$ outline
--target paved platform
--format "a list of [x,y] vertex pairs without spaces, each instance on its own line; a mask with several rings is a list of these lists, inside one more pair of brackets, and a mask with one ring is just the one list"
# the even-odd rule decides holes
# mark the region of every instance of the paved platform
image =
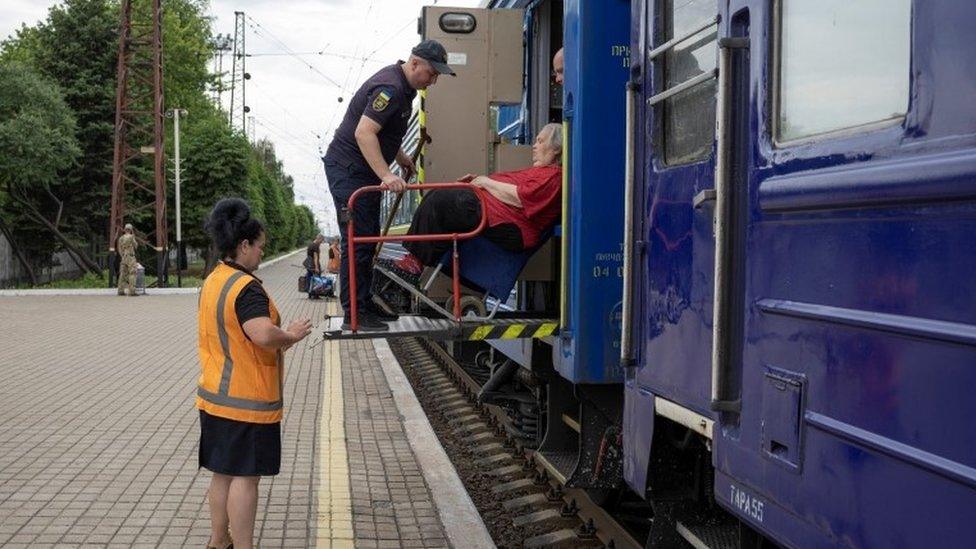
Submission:
[[[205,495],[210,473],[197,468],[199,429],[193,397],[198,369],[196,343],[196,295],[100,296],[44,296],[0,297],[0,503],[0,547],[87,546],[203,547],[210,533]],[[490,547],[487,533],[383,342],[355,341],[298,345],[286,354],[285,414],[282,426],[283,448],[282,473],[261,481],[255,537],[259,547]],[[258,271],[286,320],[305,315],[319,321],[334,301],[309,301],[296,291],[299,255]]]

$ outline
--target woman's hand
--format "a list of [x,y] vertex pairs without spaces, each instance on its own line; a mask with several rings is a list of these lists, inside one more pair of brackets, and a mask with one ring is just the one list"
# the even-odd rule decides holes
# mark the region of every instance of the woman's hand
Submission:
[[311,319],[296,320],[290,323],[287,329],[283,329],[274,324],[270,317],[258,317],[245,321],[242,325],[244,332],[251,341],[259,346],[271,349],[286,349],[311,334]]
[[311,320],[306,318],[307,319],[295,320],[290,323],[285,331],[290,335],[293,340],[292,343],[296,343],[309,335],[312,327]]
[[469,173],[457,179],[458,182],[470,183],[479,176],[475,175],[477,174],[473,174]]

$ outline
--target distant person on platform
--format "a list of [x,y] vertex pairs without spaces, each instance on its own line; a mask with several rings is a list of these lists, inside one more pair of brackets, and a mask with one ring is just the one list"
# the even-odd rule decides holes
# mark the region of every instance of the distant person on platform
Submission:
[[554,56],[552,62],[553,76],[556,84],[563,85],[564,79],[564,51],[561,47]]
[[136,296],[136,273],[138,264],[136,257],[136,253],[138,245],[132,224],[127,223],[124,227],[124,232],[118,241],[117,248],[120,258],[120,266],[118,274],[118,295]]
[[[391,171],[390,164],[395,160],[404,172],[413,172],[416,166],[400,147],[412,112],[412,103],[417,90],[423,90],[434,84],[441,74],[456,75],[447,64],[447,51],[435,40],[426,40],[413,48],[408,59],[381,69],[364,83],[353,96],[323,160],[331,194],[335,202],[341,238],[340,299],[344,312],[343,329],[350,329],[350,308],[347,233],[347,221],[354,219],[356,235],[375,236],[380,232],[380,193],[368,193],[358,198],[353,212],[347,212],[348,199],[355,190],[365,186],[381,185],[389,191],[401,192],[406,188],[405,180]],[[389,329],[383,322],[397,319],[373,304],[371,297],[372,267],[376,244],[361,244],[355,250],[357,295],[352,297],[357,303],[359,329],[365,331],[383,331]]]
[[330,243],[328,253],[328,261],[327,268],[329,273],[338,275],[340,270],[341,252],[339,245],[339,239],[335,238]]
[[321,245],[324,240],[324,236],[319,234],[307,248],[307,256],[303,264],[306,270],[306,278],[308,295],[309,299],[318,299],[318,296],[313,295],[312,288],[312,277],[315,275],[320,275],[322,272],[320,257],[320,251]]

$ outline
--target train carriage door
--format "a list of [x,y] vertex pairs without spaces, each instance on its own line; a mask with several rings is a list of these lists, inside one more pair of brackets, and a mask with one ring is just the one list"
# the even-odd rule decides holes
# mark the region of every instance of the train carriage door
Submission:
[[497,143],[497,106],[521,103],[523,92],[523,49],[522,24],[524,11],[519,9],[481,9],[425,6],[421,16],[421,34],[426,39],[435,39],[442,43],[448,52],[448,64],[456,71],[457,77],[443,76],[427,91],[423,106],[427,131],[431,139],[424,156],[423,166],[427,182],[453,181],[467,173],[485,174],[496,171],[498,164],[510,168],[514,163],[520,167],[529,164],[530,153]]
[[714,247],[713,229],[714,155],[718,9],[715,0],[647,0],[644,11],[644,44],[642,48],[639,115],[635,130],[643,162],[636,170],[636,229],[634,317],[640,319],[635,332],[636,367],[628,372],[628,398],[663,398],[711,418],[709,377],[712,286]]
[[[741,310],[741,239],[743,219],[732,206],[742,200],[741,193],[716,194],[722,183],[739,182],[735,189],[743,189],[740,166],[747,156],[747,140],[743,139],[749,115],[747,50],[743,47],[749,31],[747,17],[730,17],[726,2],[713,0],[646,0],[632,39],[639,47],[632,83],[639,91],[632,102],[633,186],[631,266],[633,283],[629,285],[632,323],[627,330],[632,339],[625,347],[623,357],[629,366],[625,378],[625,480],[641,494],[647,488],[667,491],[668,479],[657,477],[650,466],[651,442],[658,416],[666,419],[678,429],[689,429],[711,439],[714,425],[723,412],[734,427],[737,408],[737,324],[713,337],[716,318],[722,318],[722,327]],[[716,375],[712,364],[717,356],[733,366]],[[716,310],[716,291],[724,300]]]

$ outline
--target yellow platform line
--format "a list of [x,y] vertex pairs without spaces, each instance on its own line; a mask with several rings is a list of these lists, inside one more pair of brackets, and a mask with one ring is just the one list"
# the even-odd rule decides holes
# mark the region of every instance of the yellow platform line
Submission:
[[[338,342],[325,341],[323,356],[323,379],[322,396],[325,400],[319,420],[319,480],[316,548],[329,548],[354,548],[354,542],[350,482],[344,422],[342,376]],[[336,304],[330,304],[330,314],[335,314]]]

